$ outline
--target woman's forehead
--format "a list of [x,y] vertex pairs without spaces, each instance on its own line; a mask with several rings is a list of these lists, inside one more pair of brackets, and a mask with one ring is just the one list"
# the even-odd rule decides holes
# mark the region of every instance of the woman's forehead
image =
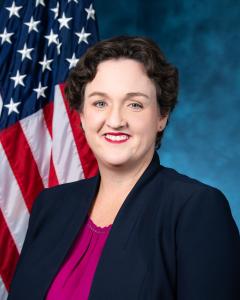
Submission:
[[135,72],[133,71],[142,73],[146,75],[146,71],[144,65],[140,62],[136,60],[128,58],[119,58],[117,59],[112,59],[106,60],[102,62],[97,66],[97,70],[96,74],[98,73],[102,73],[108,70],[114,70],[112,71],[122,70]]
[[148,96],[156,89],[152,81],[147,75],[145,71],[144,67],[141,63],[131,59],[115,59],[105,61],[99,64],[96,75],[93,80],[86,85],[86,94],[88,95],[96,91],[104,93],[118,92],[131,93],[142,93]]

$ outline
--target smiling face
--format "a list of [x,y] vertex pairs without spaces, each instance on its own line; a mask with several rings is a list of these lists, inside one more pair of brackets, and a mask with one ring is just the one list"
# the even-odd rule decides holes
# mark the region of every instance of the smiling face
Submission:
[[155,86],[146,74],[143,65],[135,60],[122,58],[124,59],[114,59],[105,61],[99,64],[95,78],[86,85],[83,109],[80,114],[87,141],[95,156],[100,167],[106,166],[117,167],[121,166],[130,168],[139,165],[150,162],[154,152],[155,146],[156,135],[158,131],[162,131],[166,127],[167,117],[161,117],[157,103]]

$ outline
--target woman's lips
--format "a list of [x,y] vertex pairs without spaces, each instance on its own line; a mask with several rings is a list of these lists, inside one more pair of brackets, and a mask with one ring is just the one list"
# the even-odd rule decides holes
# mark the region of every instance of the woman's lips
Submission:
[[105,134],[104,136],[105,140],[111,143],[119,144],[120,143],[124,143],[128,141],[129,137],[128,135],[122,134]]

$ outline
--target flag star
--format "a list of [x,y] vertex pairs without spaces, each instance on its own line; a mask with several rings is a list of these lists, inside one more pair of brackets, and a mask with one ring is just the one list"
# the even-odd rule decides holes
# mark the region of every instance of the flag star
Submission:
[[41,21],[36,21],[32,18],[34,17],[31,17],[30,21],[25,23],[23,23],[29,27],[28,29],[28,33],[29,33],[33,30],[37,32],[38,32],[37,26],[40,22]]
[[53,13],[54,11],[55,16],[54,14],[54,18],[55,20],[58,16],[59,12],[59,2],[57,2],[57,4],[55,8],[50,9]]
[[71,58],[69,58],[65,59],[69,62],[69,69],[72,69],[70,68],[75,67],[79,59],[77,58],[76,57],[74,52]]
[[17,87],[15,86],[20,85],[25,86],[24,82],[23,84],[23,79],[28,75],[23,74],[25,75],[20,75],[19,70],[18,70],[16,74],[17,75],[9,78],[13,80],[14,80],[14,87]]
[[44,92],[47,88],[47,86],[43,86],[42,87],[41,82],[39,82],[38,88],[33,89],[37,94],[37,98],[38,100],[41,96],[42,97],[46,98],[46,96]]
[[36,0],[36,1],[35,7],[39,7],[37,6],[39,5],[45,6],[44,0]]
[[6,42],[10,44],[12,43],[10,39],[10,37],[15,33],[8,33],[6,29],[7,28],[5,28],[3,33],[1,34],[0,35],[1,39],[2,39],[1,43],[2,45],[5,41]]
[[26,58],[30,59],[31,61],[32,59],[30,54],[32,50],[33,51],[34,48],[27,48],[26,44],[25,42],[23,49],[21,50],[16,51],[18,52],[22,55],[22,59],[21,59],[22,61]]
[[15,15],[15,16],[20,17],[19,12],[19,10],[23,7],[21,6],[17,6],[16,7],[15,2],[14,0],[11,7],[6,7],[6,9],[10,12],[9,17],[10,18]]
[[22,102],[15,102],[15,104],[13,100],[11,97],[10,102],[11,103],[4,105],[7,109],[8,107],[8,115],[9,115],[13,112],[17,113],[18,115],[19,113],[17,106]]
[[64,11],[62,17],[58,19],[59,24],[60,22],[60,27],[59,29],[63,28],[61,27],[65,27],[69,29],[70,29],[68,23],[72,18],[73,17],[69,18],[66,17]]
[[44,57],[43,61],[41,61],[38,63],[42,65],[42,70],[43,72],[46,68],[47,69],[51,71],[50,63],[54,60],[53,59],[47,60],[46,55],[44,55]]
[[87,38],[92,34],[90,33],[86,33],[84,27],[83,27],[81,31],[82,32],[76,33],[74,34],[77,35],[79,38],[78,43],[79,45],[82,41],[88,44]]
[[85,8],[85,10],[87,13],[87,20],[91,18],[94,20],[95,20],[95,10],[93,8],[92,3],[89,8]]
[[58,43],[58,35],[53,33],[53,31],[51,28],[50,34],[45,36],[44,36],[47,40],[48,38],[48,46],[52,44],[51,43],[59,44]]

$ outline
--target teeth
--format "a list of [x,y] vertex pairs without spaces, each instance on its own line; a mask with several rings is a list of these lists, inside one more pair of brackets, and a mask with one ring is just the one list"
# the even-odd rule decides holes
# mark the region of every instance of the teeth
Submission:
[[115,136],[107,134],[106,133],[106,137],[109,139],[113,141],[117,141],[126,140],[128,139],[128,136],[125,135]]

